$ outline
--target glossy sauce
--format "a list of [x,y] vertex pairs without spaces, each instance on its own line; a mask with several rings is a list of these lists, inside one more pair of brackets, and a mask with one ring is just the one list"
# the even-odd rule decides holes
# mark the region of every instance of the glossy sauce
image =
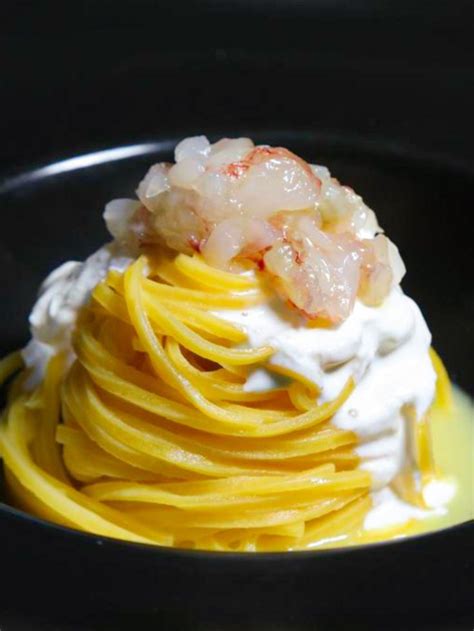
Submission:
[[[346,540],[337,542],[326,542],[325,547],[352,545],[356,543],[371,543],[406,537],[442,529],[472,520],[474,516],[474,463],[473,459],[474,447],[474,402],[458,388],[453,387],[453,408],[448,412],[440,408],[433,410],[431,414],[431,425],[432,445],[437,477],[435,482],[439,489],[439,507],[428,512],[415,508],[404,523],[395,523],[389,527],[370,530],[366,529],[357,535],[349,536]],[[442,498],[443,486],[452,498],[448,500]],[[401,516],[394,514],[394,521]],[[422,518],[414,518],[416,513]],[[393,510],[398,512],[394,504]]]
[[453,395],[454,404],[452,412],[447,414],[438,409],[432,413],[432,434],[434,457],[439,474],[443,477],[453,481],[456,486],[456,491],[453,497],[446,507],[446,514],[428,518],[417,522],[416,533],[447,527],[473,519],[474,511],[474,403],[467,395],[458,388],[453,388]]

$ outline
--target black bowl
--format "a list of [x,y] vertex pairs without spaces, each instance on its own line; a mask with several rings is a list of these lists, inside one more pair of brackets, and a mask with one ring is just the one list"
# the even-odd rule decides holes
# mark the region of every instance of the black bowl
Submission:
[[[126,543],[73,531],[34,518],[0,503],[0,554],[3,585],[0,594],[0,612],[4,620],[23,618],[22,628],[93,629],[146,628],[175,629],[286,629],[449,628],[456,621],[468,627],[472,609],[474,526],[472,522],[434,533],[382,544],[327,551],[258,554],[213,553],[177,550]],[[415,153],[398,146],[353,137],[308,132],[262,131],[250,134],[256,141],[287,146],[311,161],[328,165],[335,175],[361,193],[378,214],[380,222],[400,248],[409,269],[403,288],[419,302],[434,334],[434,342],[455,381],[473,395],[474,369],[473,286],[471,276],[472,237],[470,214],[474,171],[455,161]],[[0,350],[4,352],[23,344],[28,337],[27,318],[38,284],[48,271],[65,259],[82,259],[107,239],[101,216],[103,205],[113,197],[130,196],[149,163],[170,158],[176,138],[146,144],[131,145],[58,162],[9,177],[0,184],[0,196],[4,229],[0,236],[0,303],[4,312],[0,324]]]

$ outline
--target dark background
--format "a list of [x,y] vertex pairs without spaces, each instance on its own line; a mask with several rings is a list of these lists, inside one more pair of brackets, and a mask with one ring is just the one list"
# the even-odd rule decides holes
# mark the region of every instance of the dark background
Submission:
[[189,131],[217,129],[276,127],[355,131],[370,138],[384,138],[468,160],[473,160],[474,51],[473,42],[474,3],[470,0],[199,0],[190,3],[177,0],[107,0],[45,1],[3,0],[0,10],[1,40],[0,126],[1,152],[0,171],[13,170],[21,166],[96,148]]

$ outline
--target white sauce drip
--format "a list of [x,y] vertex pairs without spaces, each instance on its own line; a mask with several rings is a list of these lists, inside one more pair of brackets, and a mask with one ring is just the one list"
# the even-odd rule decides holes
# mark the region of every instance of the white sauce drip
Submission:
[[[389,485],[407,464],[414,465],[414,459],[410,436],[413,417],[405,411],[411,405],[419,418],[427,411],[434,398],[436,377],[429,355],[431,335],[416,303],[404,294],[399,287],[394,287],[381,307],[369,307],[357,301],[352,314],[338,328],[307,328],[303,319],[278,300],[241,311],[235,310],[215,311],[214,314],[243,328],[248,336],[248,347],[270,345],[276,350],[269,363],[302,375],[318,385],[321,391],[321,400],[326,401],[337,397],[350,376],[356,381],[356,388],[333,418],[333,424],[337,427],[355,432],[360,440],[356,450],[361,459],[361,467],[372,474],[375,506],[367,518],[367,527],[381,527],[406,521],[412,516],[431,516],[433,512],[414,508],[397,499]],[[281,379],[266,368],[260,367],[250,374],[245,387],[246,391],[263,391],[277,386]],[[441,509],[451,492],[439,486],[424,487],[427,504]]]
[[412,519],[421,520],[446,514],[447,510],[446,506],[456,493],[456,484],[448,480],[434,480],[427,483],[423,490],[423,498],[428,508],[424,509],[414,506],[400,499],[389,486],[378,491],[372,492],[373,507],[365,517],[364,526],[365,530],[377,530],[403,524]]

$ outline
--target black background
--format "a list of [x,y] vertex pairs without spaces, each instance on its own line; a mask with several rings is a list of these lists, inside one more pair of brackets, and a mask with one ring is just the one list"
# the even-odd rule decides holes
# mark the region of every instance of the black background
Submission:
[[474,159],[473,128],[474,85],[473,4],[472,0],[213,0],[182,2],[178,0],[109,0],[45,1],[4,0],[1,5],[1,170],[96,148],[177,132],[215,129],[284,127],[357,131],[369,137],[381,137],[469,160]]
[[[453,167],[470,168],[474,162],[474,58],[473,35],[474,5],[472,1],[382,0],[289,0],[172,2],[168,0],[27,2],[5,0],[0,7],[0,176],[30,166],[96,149],[191,133],[253,129],[290,129],[351,136],[397,148],[408,147],[416,155],[444,156]],[[433,202],[433,243],[442,252],[443,232],[448,227],[450,269],[454,274],[459,259],[463,270],[450,289],[452,304],[443,307],[451,317],[449,326],[434,318],[435,330],[446,327],[440,348],[455,367],[457,356],[469,354],[456,337],[455,300],[466,286],[459,330],[467,332],[472,288],[465,285],[473,250],[468,233],[472,208],[468,177],[459,177],[431,192],[424,207],[422,185],[418,181],[416,203],[428,218]],[[11,309],[4,304],[1,331],[20,330],[14,311],[21,323],[37,279],[66,246],[51,237],[42,243],[35,242],[33,208],[18,200],[1,206],[0,240],[15,252],[16,263],[29,257],[36,246],[38,263],[35,269],[17,267],[21,299]],[[433,615],[421,616],[417,628],[448,630],[471,628],[464,611],[458,621],[454,610],[433,621]],[[2,631],[44,628],[39,621],[30,621],[26,601],[19,620],[18,609],[0,621]],[[462,227],[461,256],[456,250],[450,204],[460,186],[464,186],[461,197],[466,216],[457,207],[455,217]],[[423,268],[407,278],[424,307],[437,304],[431,288],[422,289]],[[410,619],[378,619],[373,628],[413,628]],[[25,530],[25,542],[42,537],[27,522],[8,526],[5,533]],[[95,235],[71,235],[78,251],[97,239]],[[109,562],[115,564],[118,585],[121,559],[111,549]],[[369,551],[366,558],[377,581],[377,563]],[[136,556],[136,571],[153,558]],[[69,555],[75,553],[69,535],[63,544]],[[435,564],[438,544],[432,543],[429,553]],[[337,628],[347,628],[342,610]],[[394,181],[403,175],[403,165],[398,165]],[[456,559],[462,560],[464,548],[456,548]],[[440,563],[450,567],[445,554],[440,554]],[[416,250],[408,248],[408,258],[416,259]],[[468,535],[464,535],[465,549],[469,557]],[[336,628],[331,622],[316,628]],[[358,629],[372,628],[367,620]],[[98,224],[91,218],[84,228]],[[442,275],[443,261],[435,262]],[[78,189],[76,206],[82,205]],[[163,628],[172,628],[172,622],[165,622]],[[53,211],[59,213],[60,198]],[[465,578],[458,570],[457,581]]]

